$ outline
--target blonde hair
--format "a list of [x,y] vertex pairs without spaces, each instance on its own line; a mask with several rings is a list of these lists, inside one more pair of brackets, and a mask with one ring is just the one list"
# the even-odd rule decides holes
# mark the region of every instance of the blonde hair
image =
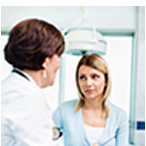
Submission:
[[89,66],[100,71],[104,74],[106,82],[106,85],[104,89],[102,105],[103,107],[103,116],[106,117],[108,116],[110,112],[109,103],[108,97],[109,97],[111,90],[111,78],[109,68],[105,60],[100,56],[96,54],[91,54],[87,55],[84,55],[80,60],[77,66],[76,73],[76,85],[78,90],[79,98],[78,102],[76,104],[75,108],[75,112],[77,112],[84,104],[84,96],[82,92],[81,91],[78,80],[79,79],[78,75],[79,71],[79,68],[83,65]]

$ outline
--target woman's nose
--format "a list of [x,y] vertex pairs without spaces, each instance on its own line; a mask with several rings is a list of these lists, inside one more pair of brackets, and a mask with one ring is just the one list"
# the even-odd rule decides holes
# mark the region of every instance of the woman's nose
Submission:
[[92,80],[89,78],[87,78],[86,83],[87,86],[91,86],[92,84]]

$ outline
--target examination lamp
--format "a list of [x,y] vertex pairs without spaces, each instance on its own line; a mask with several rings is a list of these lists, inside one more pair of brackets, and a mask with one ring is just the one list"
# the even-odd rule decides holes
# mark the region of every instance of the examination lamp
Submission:
[[104,38],[99,32],[95,32],[90,30],[74,30],[70,31],[65,37],[66,47],[66,53],[74,55],[82,55],[92,53],[96,53],[102,55],[106,54],[107,49],[105,48],[107,48],[107,44]]
[[[86,54],[93,53],[97,54],[102,55],[106,54],[107,50],[107,43],[103,36],[98,32],[96,30],[94,24],[91,19],[87,17],[86,12],[86,7],[81,7],[81,8],[71,21],[67,26],[62,32],[63,33],[65,37],[66,47],[65,53],[73,55],[82,55]],[[72,30],[68,31],[68,30],[70,26],[80,14],[83,14],[83,19],[77,29]],[[91,22],[93,30],[85,29],[80,29],[81,25],[85,22],[87,21],[88,19]]]

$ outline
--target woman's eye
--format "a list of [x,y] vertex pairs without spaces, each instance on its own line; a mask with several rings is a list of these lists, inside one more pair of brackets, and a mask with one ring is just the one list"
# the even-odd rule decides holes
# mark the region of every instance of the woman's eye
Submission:
[[85,78],[85,76],[80,76],[80,80],[84,80]]
[[95,79],[100,77],[97,75],[93,75],[92,78]]

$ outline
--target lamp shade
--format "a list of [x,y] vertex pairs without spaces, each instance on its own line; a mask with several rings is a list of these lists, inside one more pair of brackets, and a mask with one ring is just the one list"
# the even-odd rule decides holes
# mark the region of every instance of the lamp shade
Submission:
[[70,31],[65,35],[66,49],[66,53],[74,55],[80,55],[92,53],[95,53],[103,55],[106,54],[107,49],[107,45],[106,41],[102,35],[98,32],[90,30],[82,30],[78,29],[80,30],[74,30]]

